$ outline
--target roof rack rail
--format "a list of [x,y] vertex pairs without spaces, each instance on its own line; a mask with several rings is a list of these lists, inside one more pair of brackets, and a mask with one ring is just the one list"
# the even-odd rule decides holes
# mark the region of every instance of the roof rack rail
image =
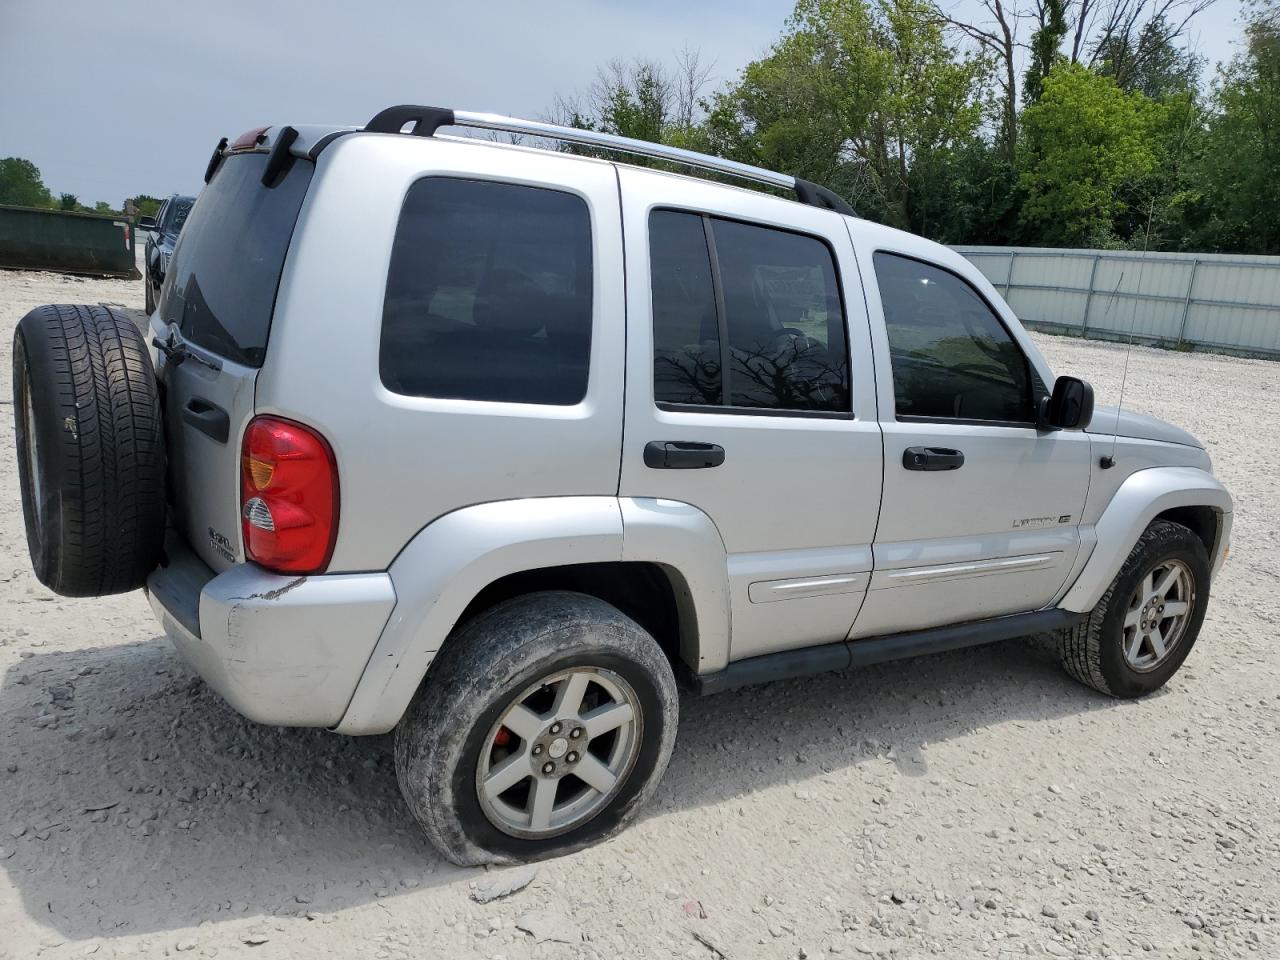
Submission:
[[689,150],[616,135],[499,115],[417,105],[399,105],[385,109],[372,118],[364,129],[369,132],[400,133],[407,124],[414,123],[411,135],[430,137],[442,126],[458,126],[535,136],[654,158],[728,175],[793,191],[801,203],[849,215],[857,215],[849,203],[827,188],[793,176]]

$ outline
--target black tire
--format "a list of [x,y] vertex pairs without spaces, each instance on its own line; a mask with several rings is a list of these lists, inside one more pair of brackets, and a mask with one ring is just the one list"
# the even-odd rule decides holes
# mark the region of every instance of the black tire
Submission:
[[[1182,665],[1194,645],[1201,627],[1209,597],[1210,567],[1207,550],[1197,534],[1175,522],[1158,520],[1149,525],[1137,542],[1111,585],[1086,619],[1060,636],[1060,655],[1067,673],[1080,682],[1110,696],[1125,699],[1142,697],[1162,687]],[[1187,622],[1180,638],[1162,662],[1146,672],[1136,670],[1126,661],[1123,648],[1124,622],[1129,600],[1146,574],[1157,566],[1172,560],[1180,561],[1190,573],[1193,587]]]
[[29,552],[38,579],[53,591],[66,596],[97,596],[130,591],[141,586],[161,556],[165,523],[165,468],[161,413],[154,374],[143,336],[130,318],[105,306],[47,305],[32,310],[18,323],[13,346],[13,391],[19,473]]
[[[432,843],[449,860],[460,865],[531,861],[566,853],[602,840],[623,828],[656,790],[670,758],[678,722],[677,688],[670,664],[654,639],[640,626],[607,603],[588,595],[555,591],[525,595],[498,604],[464,625],[450,638],[395,733],[396,773],[407,804]],[[584,667],[608,670],[625,679],[638,696],[640,718],[638,755],[611,801],[590,819],[566,832],[550,838],[521,838],[500,829],[483,811],[477,786],[477,767],[494,726],[522,691],[561,670]]]
[[154,311],[156,302],[154,296],[149,274],[144,277],[144,287],[145,311],[148,316]]

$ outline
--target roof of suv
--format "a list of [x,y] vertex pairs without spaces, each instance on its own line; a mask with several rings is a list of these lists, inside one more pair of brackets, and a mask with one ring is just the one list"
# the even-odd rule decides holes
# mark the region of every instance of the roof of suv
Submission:
[[827,188],[790,175],[726,159],[666,145],[582,129],[489,114],[403,104],[383,110],[363,127],[313,124],[260,128],[243,133],[229,148],[225,138],[217,145],[204,178],[208,183],[225,153],[252,151],[290,154],[314,160],[328,144],[340,136],[361,132],[433,137],[441,126],[455,126],[517,134],[595,147],[601,149],[653,158],[792,191],[799,202],[851,216],[857,215],[848,202]]
[[[808,189],[814,191],[793,200],[837,212],[850,219],[850,224],[876,243],[929,258],[972,276],[963,257],[948,247],[918,235],[859,217],[849,204],[825,188],[786,175],[672,147],[571,128],[484,114],[464,114],[424,107],[395,107],[381,113],[365,126],[326,124],[305,124],[262,127],[245,132],[229,148],[224,137],[215,150],[205,178],[208,183],[224,155],[246,152],[272,153],[287,151],[289,155],[314,161],[327,146],[340,137],[357,134],[408,136],[469,144],[482,148],[522,152],[547,150],[527,143],[515,144],[473,137],[435,134],[449,116],[462,121],[453,125],[525,133],[548,139],[600,145],[604,149],[669,159],[696,168],[736,175],[742,179],[800,191]],[[746,186],[643,166],[646,174],[683,179],[693,177],[721,189],[737,190]],[[583,154],[561,154],[566,160],[593,164],[622,162]],[[270,162],[263,182],[272,176]],[[403,128],[414,123],[414,130],[404,133]]]

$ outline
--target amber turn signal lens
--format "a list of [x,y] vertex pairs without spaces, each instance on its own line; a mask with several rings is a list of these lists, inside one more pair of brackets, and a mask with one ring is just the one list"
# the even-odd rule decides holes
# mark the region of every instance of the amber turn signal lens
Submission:
[[274,471],[274,464],[250,457],[247,461],[247,466],[252,484],[258,490],[266,489],[270,484]]

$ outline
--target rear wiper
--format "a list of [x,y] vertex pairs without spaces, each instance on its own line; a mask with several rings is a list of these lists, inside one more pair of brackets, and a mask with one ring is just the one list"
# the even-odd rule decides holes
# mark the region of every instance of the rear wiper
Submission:
[[179,336],[176,327],[171,327],[168,339],[163,341],[158,337],[152,338],[152,345],[165,355],[166,359],[171,366],[180,366],[186,359],[192,359],[212,370],[220,372],[223,365],[218,361],[209,359],[196,352],[192,351],[185,341]]

